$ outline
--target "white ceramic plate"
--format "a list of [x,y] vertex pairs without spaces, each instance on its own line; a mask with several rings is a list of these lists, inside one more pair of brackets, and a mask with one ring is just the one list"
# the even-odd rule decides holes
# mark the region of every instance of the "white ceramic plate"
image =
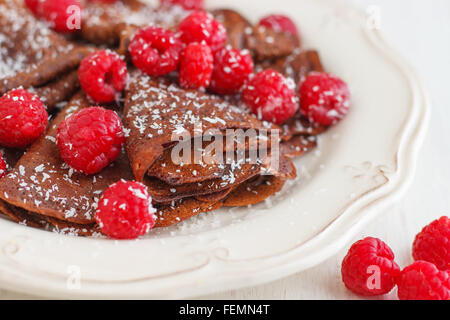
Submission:
[[396,199],[412,178],[416,160],[428,117],[426,95],[415,75],[380,38],[370,19],[345,1],[335,0],[206,0],[212,8],[227,6],[238,9],[254,20],[268,13],[283,12],[293,17],[300,27],[306,46],[319,49],[326,69],[348,81],[353,94],[352,109],[348,117],[322,137],[319,150],[301,159],[297,163],[300,178],[269,202],[250,208],[226,210],[205,214],[172,228],[153,232],[148,238],[135,241],[116,241],[63,236],[17,225],[6,220],[0,220],[0,286],[7,289],[52,297],[87,298],[175,298],[188,297],[263,283],[283,277],[316,265],[332,255],[347,244],[352,235],[381,210],[382,206]]

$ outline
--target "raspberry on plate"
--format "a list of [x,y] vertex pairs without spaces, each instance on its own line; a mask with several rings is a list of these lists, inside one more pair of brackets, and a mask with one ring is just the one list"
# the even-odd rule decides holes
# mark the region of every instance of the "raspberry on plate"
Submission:
[[187,10],[202,10],[204,7],[204,0],[160,0],[162,6],[172,6],[177,5]]
[[268,68],[267,70],[260,72],[250,79],[243,91],[242,96],[243,101],[252,111],[254,113],[264,120],[280,124],[293,116],[298,109],[298,103],[294,89],[295,85],[281,74]]
[[250,53],[246,50],[241,50],[229,48],[224,48],[216,53],[214,61],[214,66],[210,90],[219,94],[231,94],[238,93],[242,87],[248,80],[254,69],[254,63]]
[[210,85],[213,68],[213,56],[210,47],[204,42],[202,43],[191,43],[183,50],[181,57],[179,73],[179,79],[181,87],[194,89],[205,88]]
[[296,24],[288,17],[284,15],[280,15],[274,14],[275,15],[270,15],[265,17],[260,20],[258,24],[263,26],[267,28],[271,28],[277,32],[286,32],[298,38],[299,34]]
[[403,269],[400,274],[397,281],[398,291],[398,298],[401,300],[450,300],[450,276],[448,271],[440,271],[434,264],[420,260],[415,262],[411,265]]
[[86,174],[93,174],[100,171],[114,161],[120,153],[125,139],[123,128],[119,117],[115,112],[99,107],[89,107],[78,112],[68,117],[59,125],[57,133],[57,143],[61,157],[71,168]]
[[13,89],[0,98],[0,145],[15,148],[25,148],[42,135],[46,128],[48,123],[48,114],[44,105],[38,96],[34,95],[24,89]]
[[7,165],[3,158],[2,154],[0,152],[0,179],[6,175],[7,169]]
[[156,211],[152,206],[152,200],[149,194],[146,186],[138,182],[121,180],[108,188],[103,194],[99,201],[96,213],[96,220],[100,227],[103,233],[112,238],[119,239],[135,239],[149,232],[151,228],[155,225],[156,219],[154,214]]
[[74,32],[81,28],[81,12],[82,8],[81,3],[77,0],[41,0],[37,6],[38,16],[43,18],[50,23],[51,27],[56,31],[65,33]]
[[434,264],[441,270],[450,270],[450,218],[444,216],[439,219],[434,221],[423,228],[423,229],[416,237],[413,244],[413,256],[415,260],[422,260],[430,262]]
[[180,22],[179,27],[180,37],[183,42],[187,44],[194,42],[199,42],[205,41],[211,48],[213,52],[215,52],[223,47],[227,39],[227,33],[225,27],[219,22],[209,13],[201,11],[197,11],[192,13]]
[[338,77],[326,73],[314,72],[309,74],[300,86],[300,109],[303,115],[307,117],[311,122],[322,125],[331,125],[336,123],[343,118],[348,113],[350,105],[350,92],[346,83]]
[[394,288],[400,269],[394,259],[394,253],[384,242],[379,239],[368,237],[354,243],[343,260],[341,269],[342,279],[346,287],[354,293],[364,296],[374,296],[388,293]]
[[170,73],[176,70],[178,66],[181,52],[183,48],[181,41],[176,36],[173,32],[159,27],[148,26],[137,31],[130,43],[128,49],[132,58],[134,65],[141,70],[151,76],[162,76]]
[[40,15],[39,14],[39,5],[40,0],[25,0],[25,4],[32,13],[36,16]]
[[118,54],[108,50],[101,50],[90,55],[83,59],[78,70],[79,81],[82,88],[90,98],[99,103],[107,103],[115,101],[125,87],[127,76],[127,67],[125,62],[120,58]]

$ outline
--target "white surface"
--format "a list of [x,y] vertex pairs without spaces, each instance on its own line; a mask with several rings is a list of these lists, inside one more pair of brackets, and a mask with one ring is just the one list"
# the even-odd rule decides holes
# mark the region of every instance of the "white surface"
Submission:
[[[415,182],[405,198],[390,210],[387,210],[355,239],[367,235],[379,236],[387,241],[397,254],[402,265],[410,261],[410,245],[415,233],[425,224],[448,210],[448,183],[450,176],[444,166],[450,158],[448,137],[449,129],[445,125],[449,118],[448,108],[450,99],[448,92],[448,84],[444,81],[450,71],[448,66],[450,45],[442,42],[449,38],[450,27],[448,23],[449,3],[445,0],[433,2],[431,11],[420,7],[426,6],[425,1],[373,1],[369,3],[381,5],[382,27],[393,45],[397,47],[423,75],[432,94],[433,104],[432,124],[419,166]],[[348,298],[353,296],[344,289],[339,280],[339,264],[345,252],[341,252],[318,267],[274,283],[249,289],[234,291],[207,297],[211,298],[294,298],[306,298],[310,299],[323,298]],[[0,293],[2,296],[15,298],[8,293]],[[399,25],[399,16],[402,16],[403,25]],[[369,1],[356,1],[365,5]],[[397,11],[394,10],[392,6],[398,7]],[[442,19],[442,26],[437,26]],[[431,30],[435,30],[433,38]],[[441,16],[447,13],[447,17]]]

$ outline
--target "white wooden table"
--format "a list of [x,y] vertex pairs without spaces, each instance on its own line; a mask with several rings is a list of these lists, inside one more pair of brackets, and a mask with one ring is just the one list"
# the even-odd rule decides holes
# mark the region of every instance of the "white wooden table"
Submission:
[[[423,79],[432,99],[432,111],[430,127],[418,165],[415,180],[403,199],[394,206],[382,213],[356,237],[355,241],[366,236],[374,236],[385,240],[395,252],[399,264],[403,267],[412,262],[411,253],[411,245],[415,235],[424,225],[443,215],[450,215],[450,74],[450,0],[434,0],[430,1],[416,0],[348,0],[354,2],[364,10],[380,10],[381,27],[390,43],[414,66]],[[314,268],[269,284],[202,297],[208,299],[356,299],[359,298],[346,290],[340,281],[340,264],[346,252],[344,250],[320,265]],[[0,290],[0,299],[35,298],[19,294]],[[384,299],[396,298],[396,294],[393,292]]]

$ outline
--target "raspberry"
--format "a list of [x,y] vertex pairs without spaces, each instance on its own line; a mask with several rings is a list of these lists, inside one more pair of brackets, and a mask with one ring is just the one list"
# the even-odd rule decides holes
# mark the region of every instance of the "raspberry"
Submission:
[[204,87],[208,87],[210,83],[213,69],[213,56],[210,47],[204,42],[202,43],[190,43],[184,50],[181,57],[179,75],[180,83],[182,87],[187,88],[198,89]]
[[106,103],[113,102],[119,94],[125,87],[127,76],[127,67],[125,62],[115,53],[108,50],[101,50],[90,55],[83,59],[78,70],[80,84],[85,93],[95,101],[99,103]]
[[285,32],[290,34],[296,37],[299,35],[298,30],[296,25],[289,17],[282,15],[269,15],[260,20],[258,24],[267,28],[270,28],[277,32]]
[[25,0],[25,4],[32,13],[36,16],[40,15],[39,14],[39,5],[40,0]]
[[403,269],[400,274],[397,281],[398,291],[398,298],[401,300],[450,300],[450,274],[446,271],[440,271],[434,264],[421,260],[415,262],[411,265]]
[[57,143],[60,153],[62,159],[71,167],[86,174],[93,174],[100,171],[114,161],[120,153],[125,137],[120,119],[115,112],[99,107],[89,107],[78,112],[70,116],[63,122],[59,125],[57,133]]
[[252,57],[247,50],[242,50],[228,48],[224,48],[217,53],[215,57],[213,74],[211,84],[211,90],[216,93],[221,94],[233,94],[239,92],[242,87],[249,78],[249,76],[253,73],[254,65]]
[[152,200],[149,194],[146,186],[138,182],[121,180],[108,188],[103,194],[99,202],[96,214],[96,220],[100,227],[103,233],[112,238],[119,239],[134,239],[149,232],[151,228],[155,225],[155,210],[152,206]]
[[413,244],[413,256],[415,260],[422,260],[430,262],[434,264],[441,270],[450,270],[450,218],[444,216],[439,219],[434,221],[430,224],[423,228],[423,230],[417,235]]
[[179,64],[180,54],[183,47],[180,41],[173,32],[158,27],[148,26],[137,31],[130,43],[129,49],[134,65],[149,75],[154,76],[163,76],[176,70]]
[[187,44],[194,42],[200,43],[204,41],[210,46],[213,52],[215,52],[223,47],[227,39],[227,33],[225,27],[210,14],[202,11],[198,11],[191,14],[181,21],[179,25],[180,39]]
[[250,79],[250,80],[243,90],[242,99],[247,106],[256,114],[261,118],[265,120],[280,124],[294,115],[298,109],[298,104],[294,89],[294,84],[287,80],[284,76],[277,72],[270,69],[260,72]]
[[342,279],[346,287],[354,293],[364,296],[372,296],[385,294],[391,291],[395,285],[396,278],[401,270],[394,260],[394,255],[392,251],[383,241],[371,237],[367,237],[354,243],[343,260],[341,269]]
[[310,73],[300,87],[300,108],[303,115],[304,115],[312,122],[323,125],[331,125],[336,123],[344,117],[348,113],[350,102],[350,93],[347,85],[344,81],[333,75],[325,73],[313,72],[315,73]]
[[202,10],[204,6],[204,0],[160,0],[162,6],[172,6],[177,5],[187,10]]
[[50,23],[51,27],[56,31],[65,33],[74,32],[81,27],[81,12],[82,8],[81,3],[77,0],[41,0],[38,6],[38,16],[43,18]]
[[0,179],[6,175],[7,169],[7,165],[3,158],[2,154],[0,152]]
[[15,148],[24,148],[36,140],[46,129],[48,122],[48,115],[45,106],[37,96],[23,89],[14,89],[0,98],[0,145]]

